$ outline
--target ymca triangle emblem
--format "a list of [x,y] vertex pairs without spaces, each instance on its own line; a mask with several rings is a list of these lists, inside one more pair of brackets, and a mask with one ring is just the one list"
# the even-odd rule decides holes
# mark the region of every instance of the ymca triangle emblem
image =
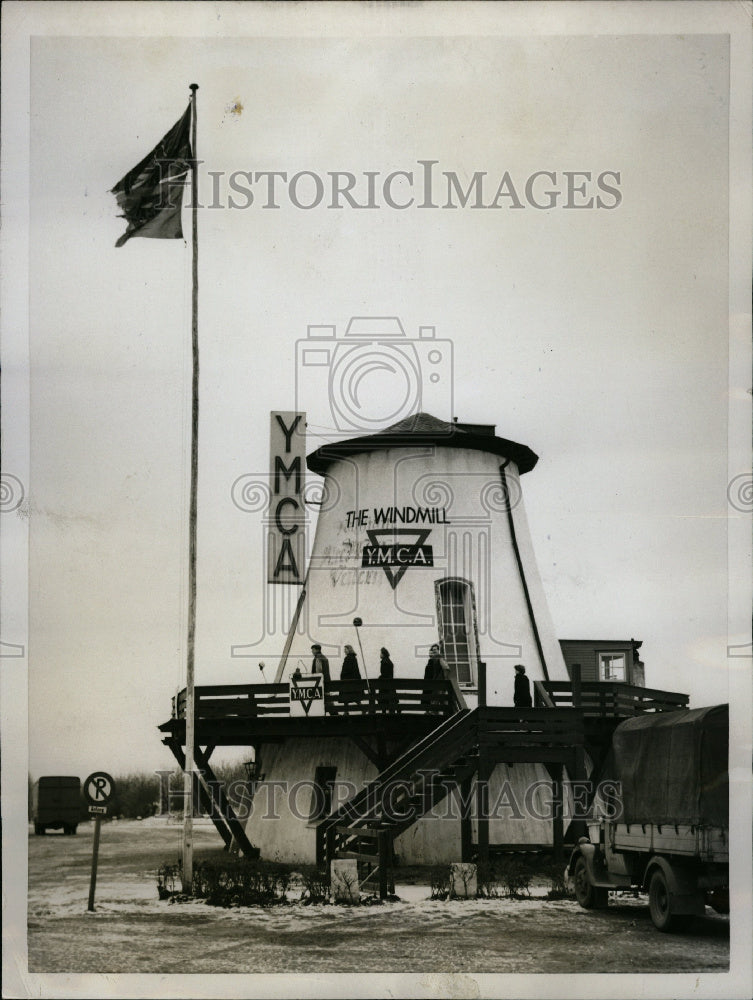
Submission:
[[432,547],[425,544],[432,529],[386,528],[388,529],[366,529],[370,544],[364,546],[361,567],[382,568],[393,590],[395,589],[409,567],[433,567],[433,554]]
[[290,716],[316,716],[324,714],[324,702],[323,679],[321,673],[307,676],[291,678],[290,691]]

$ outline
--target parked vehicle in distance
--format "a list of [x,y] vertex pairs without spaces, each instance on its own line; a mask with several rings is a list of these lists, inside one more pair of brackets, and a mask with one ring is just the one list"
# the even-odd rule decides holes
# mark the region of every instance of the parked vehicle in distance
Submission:
[[728,763],[729,716],[727,704],[699,709],[642,715],[625,721],[616,727],[602,776],[620,783],[621,813],[603,808],[603,803],[595,802],[588,838],[582,837],[573,851],[567,870],[580,905],[586,909],[607,907],[609,890],[635,890],[648,893],[651,920],[659,931],[682,930],[709,905],[721,913],[729,912]]
[[81,809],[81,787],[80,778],[73,776],[43,776],[33,785],[32,810],[35,835],[43,835],[47,829],[63,829],[64,834],[76,835]]

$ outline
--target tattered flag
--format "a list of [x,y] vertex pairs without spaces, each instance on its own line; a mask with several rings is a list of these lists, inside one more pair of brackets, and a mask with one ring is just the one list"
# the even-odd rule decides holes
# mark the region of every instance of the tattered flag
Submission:
[[190,137],[191,107],[190,103],[183,116],[144,159],[121,179],[112,189],[129,227],[115,245],[119,247],[132,237],[167,239],[179,239],[183,237],[181,218],[183,192],[192,160]]

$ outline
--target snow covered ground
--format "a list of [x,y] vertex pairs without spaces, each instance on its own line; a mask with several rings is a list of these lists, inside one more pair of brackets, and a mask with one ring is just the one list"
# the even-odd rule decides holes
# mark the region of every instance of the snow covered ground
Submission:
[[[180,827],[158,819],[103,824],[94,914],[86,913],[91,863],[91,825],[82,823],[75,838],[52,834],[29,839],[28,941],[30,970],[41,972],[400,972],[611,972],[663,972],[726,971],[729,961],[729,921],[709,910],[688,935],[661,935],[652,927],[645,900],[622,896],[614,900],[607,911],[584,911],[572,900],[549,901],[545,897],[547,885],[533,886],[531,899],[431,901],[429,884],[396,884],[399,901],[372,906],[288,905],[267,908],[218,909],[198,900],[177,903],[158,899],[155,873],[160,863],[176,860],[180,852]],[[222,852],[214,827],[198,823],[194,835],[196,858]],[[186,955],[186,934],[195,945]]]

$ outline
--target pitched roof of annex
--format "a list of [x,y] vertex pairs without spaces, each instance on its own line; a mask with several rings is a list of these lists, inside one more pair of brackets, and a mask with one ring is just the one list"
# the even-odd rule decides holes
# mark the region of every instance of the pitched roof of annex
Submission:
[[527,446],[496,436],[491,425],[478,425],[446,422],[427,413],[417,413],[373,434],[332,442],[321,446],[306,457],[308,469],[323,476],[331,463],[342,457],[382,450],[390,448],[429,445],[490,453],[515,461],[521,475],[533,469],[539,457]]

